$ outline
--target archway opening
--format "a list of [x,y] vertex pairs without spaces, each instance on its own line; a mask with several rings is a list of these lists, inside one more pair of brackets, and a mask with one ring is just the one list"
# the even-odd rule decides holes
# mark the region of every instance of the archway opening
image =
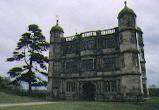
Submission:
[[94,101],[95,99],[95,93],[96,89],[95,85],[90,82],[86,83],[85,83],[82,88],[83,88],[83,100],[90,101]]

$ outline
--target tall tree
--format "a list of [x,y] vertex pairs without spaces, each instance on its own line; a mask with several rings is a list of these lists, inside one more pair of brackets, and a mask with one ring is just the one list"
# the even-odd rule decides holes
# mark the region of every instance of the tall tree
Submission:
[[17,45],[16,49],[13,52],[13,56],[9,58],[7,58],[7,61],[11,62],[14,61],[22,61],[23,63],[22,65],[15,67],[11,68],[8,72],[8,73],[13,80],[13,83],[20,83],[23,81],[28,83],[29,90],[31,93],[32,89],[32,86],[39,84],[46,84],[46,81],[45,81],[38,75],[39,73],[43,75],[47,76],[47,67],[48,59],[47,57],[43,55],[43,52],[48,50],[49,43],[46,41],[45,37],[42,33],[41,29],[36,25],[34,24],[32,24],[28,26],[28,31],[25,33],[21,35],[21,37],[18,42]]

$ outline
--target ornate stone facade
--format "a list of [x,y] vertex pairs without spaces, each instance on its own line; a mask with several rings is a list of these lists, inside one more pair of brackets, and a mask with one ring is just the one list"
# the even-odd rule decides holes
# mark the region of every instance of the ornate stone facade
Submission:
[[146,74],[144,53],[143,34],[142,30],[136,26],[136,15],[133,10],[127,7],[126,2],[124,9],[119,13],[118,18],[118,27],[112,28],[112,29],[93,31],[85,32],[69,37],[63,37],[64,30],[59,26],[58,21],[56,25],[51,29],[50,34],[49,70],[48,82],[48,86],[49,98],[55,100],[88,100],[107,101],[138,100],[143,100],[143,96],[147,96],[148,92],[147,91]]

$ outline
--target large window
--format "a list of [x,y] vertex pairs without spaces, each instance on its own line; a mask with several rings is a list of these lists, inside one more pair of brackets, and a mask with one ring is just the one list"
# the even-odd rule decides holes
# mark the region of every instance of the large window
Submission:
[[68,54],[75,53],[77,52],[78,44],[79,43],[71,41],[69,42],[64,43],[64,53]]
[[133,53],[132,56],[133,59],[132,60],[134,66],[138,67],[139,66],[138,55],[138,54]]
[[120,80],[106,80],[108,81],[104,81],[103,85],[104,83],[104,92],[119,92],[120,90]]
[[85,59],[87,60],[82,60],[81,67],[82,67],[82,71],[90,71],[94,69],[95,69],[95,63],[94,65],[95,61],[95,58],[93,62],[93,59]]
[[54,62],[53,65],[53,72],[56,72],[54,73],[59,72],[59,67],[60,69],[59,65],[60,66],[58,62]]
[[104,57],[103,60],[103,70],[106,71],[111,71],[119,69],[119,59],[118,55],[108,55]]
[[135,32],[132,32],[131,35],[131,42],[136,44],[137,40],[136,41],[136,36]]
[[75,82],[71,81],[67,81],[69,82],[66,82],[66,92],[75,92]]
[[111,92],[117,92],[117,81],[116,80],[112,80],[111,83]]
[[105,57],[107,58],[103,58],[103,65],[104,69],[110,71],[108,70],[113,70],[115,65],[114,66],[115,61],[114,63],[114,58],[112,57]]
[[110,81],[105,81],[104,84],[104,90],[105,92],[109,92],[110,90]]
[[141,33],[137,33],[138,41],[139,45],[142,45],[143,43],[142,34]]
[[95,49],[96,44],[94,39],[84,39],[82,40],[81,41],[81,50],[88,50]]
[[99,45],[102,45],[100,47],[104,49],[105,48],[115,48],[117,44],[116,45],[115,38],[116,37],[110,36],[108,37],[103,37],[101,42],[103,42]]
[[65,72],[68,73],[76,73],[78,70],[78,66],[76,62],[74,61],[69,61],[67,62],[66,63]]
[[128,19],[128,26],[135,27],[135,17],[134,16],[130,16],[129,14]]
[[122,54],[121,58],[120,62],[121,60],[121,65],[124,69],[125,65],[124,54],[123,56]]
[[120,43],[123,43],[123,36],[121,32],[119,35]]

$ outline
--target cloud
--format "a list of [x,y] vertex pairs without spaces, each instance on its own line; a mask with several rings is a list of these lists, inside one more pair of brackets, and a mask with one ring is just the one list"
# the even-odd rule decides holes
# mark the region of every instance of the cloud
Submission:
[[[65,32],[65,36],[69,36],[73,34],[77,31],[78,33],[85,31],[103,29],[112,28],[117,26],[117,16],[119,12],[123,7],[124,0],[71,0],[67,1],[61,0],[1,0],[0,3],[0,33],[1,37],[0,44],[0,53],[1,51],[0,57],[1,73],[5,73],[9,70],[7,69],[14,64],[7,63],[3,60],[10,56],[12,51],[16,46],[18,40],[23,32],[27,31],[27,25],[34,23],[39,25],[48,41],[49,39],[49,33],[50,29],[56,22],[56,16],[59,15],[59,24],[63,27]],[[159,72],[158,66],[159,62],[158,58],[159,52],[157,51],[159,48],[159,33],[158,28],[159,22],[158,17],[159,19],[159,12],[158,7],[159,1],[157,0],[150,1],[140,0],[128,0],[128,6],[132,8],[137,14],[137,23],[142,29],[144,33],[145,51],[147,69],[148,83],[151,84],[159,84],[158,80],[159,78],[158,72]]]

